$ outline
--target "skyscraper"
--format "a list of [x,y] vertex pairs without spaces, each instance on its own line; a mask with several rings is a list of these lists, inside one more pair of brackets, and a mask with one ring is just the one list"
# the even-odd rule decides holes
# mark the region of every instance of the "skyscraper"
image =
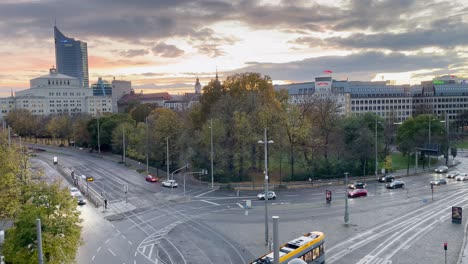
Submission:
[[87,49],[87,43],[67,37],[60,32],[58,28],[54,26],[55,47],[56,61],[56,66],[59,73],[78,78],[82,87],[89,88],[88,60]]

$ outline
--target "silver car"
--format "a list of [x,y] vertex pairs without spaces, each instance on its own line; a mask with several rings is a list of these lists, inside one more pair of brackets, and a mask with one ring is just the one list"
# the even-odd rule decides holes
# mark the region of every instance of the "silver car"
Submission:
[[[268,200],[272,199],[274,200],[276,199],[276,195],[274,191],[268,191],[268,195],[267,196]],[[265,200],[265,192],[261,192],[263,193],[259,193],[257,196],[259,200]]]
[[167,180],[162,182],[162,186],[167,187],[177,187],[178,185],[178,183],[174,180]]
[[447,178],[454,178],[461,173],[458,171],[451,171],[453,172],[449,172],[447,175]]
[[448,172],[448,167],[444,165],[443,165],[441,166],[440,166],[437,168],[435,170],[436,173],[443,173]]
[[395,180],[395,181],[386,184],[386,188],[392,189],[399,188],[403,188],[405,184],[403,181],[399,180]]
[[468,180],[468,173],[462,173],[458,174],[455,178],[455,180],[459,181],[463,181]]

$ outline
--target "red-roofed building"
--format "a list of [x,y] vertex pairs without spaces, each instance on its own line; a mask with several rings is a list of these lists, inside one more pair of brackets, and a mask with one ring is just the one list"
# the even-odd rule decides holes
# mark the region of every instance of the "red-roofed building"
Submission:
[[160,93],[150,93],[148,94],[138,93],[131,92],[133,93],[123,95],[121,99],[118,102],[118,112],[124,112],[125,109],[131,104],[135,102],[137,102],[141,104],[155,104],[160,107],[164,107],[165,102],[171,100],[172,100],[172,98],[170,94],[166,92]]

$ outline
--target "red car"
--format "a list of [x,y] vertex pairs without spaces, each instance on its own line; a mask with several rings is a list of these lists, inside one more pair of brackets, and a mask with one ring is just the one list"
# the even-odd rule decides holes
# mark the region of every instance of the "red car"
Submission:
[[363,196],[367,196],[367,190],[365,189],[353,189],[355,190],[350,190],[348,193],[348,197],[351,198]]
[[157,182],[158,180],[159,179],[155,176],[151,174],[149,174],[145,177],[146,181],[153,182]]

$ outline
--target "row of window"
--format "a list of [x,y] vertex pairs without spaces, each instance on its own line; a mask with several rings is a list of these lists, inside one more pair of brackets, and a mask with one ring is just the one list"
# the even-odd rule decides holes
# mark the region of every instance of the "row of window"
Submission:
[[68,80],[48,80],[48,85],[70,85],[70,81]]
[[355,100],[351,101],[351,104],[358,104],[356,105],[363,104],[393,104],[410,103],[413,101],[410,99],[388,99],[386,100]]
[[[75,92],[49,92],[49,96],[75,96]],[[80,96],[85,95],[85,93],[77,92],[76,91],[76,96]]]

